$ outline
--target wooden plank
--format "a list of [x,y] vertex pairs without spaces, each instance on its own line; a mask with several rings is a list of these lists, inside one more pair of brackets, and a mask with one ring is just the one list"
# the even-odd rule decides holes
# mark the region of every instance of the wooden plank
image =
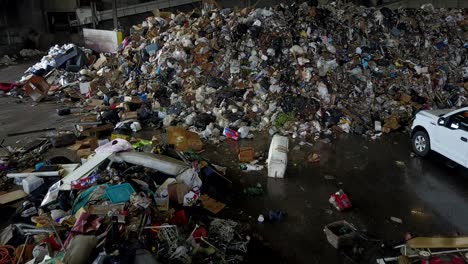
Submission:
[[27,194],[22,190],[15,190],[17,191],[10,192],[6,194],[0,195],[0,204],[6,204],[23,198],[27,196]]
[[11,133],[7,134],[8,137],[12,136],[16,136],[21,135],[33,133],[45,132],[47,131],[56,130],[56,128],[46,128],[42,129],[39,129],[26,131]]
[[215,214],[219,213],[223,208],[224,210],[225,205],[224,203],[217,201],[205,194],[204,194],[200,196],[200,201],[201,199],[204,208],[214,214]]
[[406,242],[410,247],[416,249],[420,249],[427,248],[434,249],[441,248],[439,249],[448,248],[468,248],[468,237],[416,237]]
[[86,210],[86,211],[88,214],[97,215],[107,215],[109,211],[115,211],[119,212],[123,211],[125,207],[125,203],[121,203],[119,204],[99,205],[90,205]]

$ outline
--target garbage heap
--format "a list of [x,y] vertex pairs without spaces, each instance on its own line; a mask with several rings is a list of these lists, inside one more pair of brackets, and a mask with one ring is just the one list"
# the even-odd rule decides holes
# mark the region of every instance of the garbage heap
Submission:
[[[60,68],[81,73],[73,75],[60,73],[54,85],[68,86],[68,93],[77,92],[78,84],[68,85],[79,78],[81,91],[80,97],[103,99],[105,105],[115,106],[137,96],[147,103],[145,110],[138,111],[138,118],[161,119],[164,126],[177,125],[190,126],[206,138],[218,139],[220,132],[225,127],[237,129],[241,127],[287,133],[294,137],[346,132],[373,135],[399,129],[408,125],[414,113],[421,109],[465,106],[468,86],[467,32],[468,22],[461,9],[435,9],[429,4],[418,9],[398,10],[366,8],[353,5],[313,7],[304,4],[280,5],[267,9],[236,9],[206,10],[175,14],[160,12],[130,29],[130,35],[123,42],[118,54],[94,54],[90,51],[67,47],[53,47],[48,55],[31,72]],[[62,57],[71,50],[74,55],[82,53],[84,57]],[[58,54],[60,58],[56,64],[49,60]]]
[[[50,141],[43,142],[31,150],[22,152],[9,148],[11,162],[2,163],[1,171],[7,170],[6,176],[22,186],[22,190],[17,188],[9,189],[8,193],[0,195],[0,201],[2,205],[25,200],[11,216],[1,216],[10,225],[3,230],[0,243],[1,259],[4,263],[65,263],[69,264],[96,263],[237,263],[244,261],[250,241],[248,224],[228,219],[226,215],[240,215],[238,210],[225,208],[224,201],[228,200],[231,192],[230,182],[225,176],[226,169],[205,159],[191,149],[184,151],[167,150],[157,152],[151,141],[140,140],[131,145],[127,140],[117,138],[101,145],[93,150],[93,154],[82,159],[83,164],[72,162],[62,155],[42,160],[26,170],[19,169],[28,155],[40,157],[42,151],[51,145]],[[73,144],[72,148],[86,144],[94,145],[92,137]],[[191,133],[181,128],[172,128],[181,133]],[[51,140],[54,145],[58,140]]]
[[[13,96],[30,96],[36,103],[54,96],[66,105],[56,112],[60,115],[79,114],[72,133],[62,131],[18,149],[1,146],[0,171],[23,188],[0,196],[0,204],[7,204],[28,197],[10,222],[15,223],[2,231],[1,246],[3,263],[50,259],[67,263],[106,263],[241,262],[250,242],[243,224],[216,216],[222,211],[230,191],[224,168],[200,156],[203,146],[200,137],[212,140],[250,138],[253,130],[266,130],[298,137],[317,137],[334,133],[351,133],[376,135],[405,127],[418,109],[465,106],[468,86],[468,21],[461,10],[434,9],[429,5],[413,10],[369,9],[352,5],[312,7],[305,4],[281,5],[268,9],[206,10],[175,14],[159,12],[142,23],[132,27],[117,54],[101,54],[72,45],[54,46],[41,61],[31,67],[19,83],[1,85],[2,90]],[[44,160],[43,153],[52,146],[72,149],[82,160],[82,166],[60,157]],[[166,128],[162,138],[142,139],[135,133],[132,140],[129,135],[146,127],[162,127]],[[241,162],[250,162],[256,155],[252,148],[238,154]],[[262,194],[261,185],[245,191],[253,195]],[[269,220],[282,218],[282,214],[273,212]]]

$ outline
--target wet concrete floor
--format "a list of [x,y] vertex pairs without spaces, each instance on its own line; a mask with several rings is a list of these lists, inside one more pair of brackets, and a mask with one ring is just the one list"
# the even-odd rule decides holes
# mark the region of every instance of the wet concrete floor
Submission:
[[[395,133],[373,141],[359,136],[345,135],[327,144],[319,142],[312,146],[304,145],[297,149],[301,140],[291,140],[288,167],[285,179],[266,178],[266,170],[260,173],[232,170],[232,177],[237,178],[246,186],[253,186],[259,182],[267,191],[262,197],[252,197],[240,196],[238,201],[252,218],[251,222],[265,237],[268,242],[284,256],[288,263],[339,263],[344,260],[327,242],[322,229],[326,224],[343,219],[353,224],[361,231],[365,231],[382,240],[402,240],[407,231],[415,236],[426,236],[468,234],[467,220],[468,198],[466,191],[468,184],[466,169],[459,167],[451,168],[447,166],[448,160],[435,153],[426,158],[410,157],[411,150],[408,135],[404,133]],[[237,142],[229,141],[215,149],[206,151],[206,156],[231,168],[237,168],[238,164],[235,153]],[[338,212],[328,202],[329,195],[342,188],[349,195],[354,208],[348,212]],[[281,223],[255,223],[259,213],[267,213],[269,209],[285,211],[289,216]],[[257,151],[263,152],[268,150],[268,136],[259,136],[252,140],[240,141],[239,145],[254,146]],[[309,163],[307,157],[312,153],[319,153],[321,158],[319,163]],[[390,216],[403,220],[402,224],[391,221]]]
[[[344,219],[353,224],[361,231],[365,231],[383,240],[400,240],[406,232],[419,236],[454,235],[468,235],[468,195],[467,191],[468,185],[467,170],[459,166],[450,168],[446,159],[435,153],[426,158],[410,157],[411,150],[408,135],[404,133],[394,133],[375,140],[353,135],[343,135],[329,143],[313,142],[313,146],[305,145],[300,146],[300,139],[290,140],[290,149],[287,173],[285,179],[275,179],[267,178],[265,170],[258,172],[240,172],[236,149],[241,146],[253,146],[259,154],[267,152],[269,145],[269,135],[259,133],[253,140],[225,141],[218,145],[205,144],[206,151],[201,155],[218,165],[228,166],[228,177],[236,183],[240,183],[240,188],[261,184],[265,191],[265,195],[253,197],[239,194],[233,197],[231,206],[243,210],[239,217],[251,223],[253,228],[275,251],[278,257],[264,256],[271,263],[348,263],[345,258],[329,245],[323,232],[323,227],[330,222]],[[20,103],[13,98],[0,98],[0,139],[6,138],[6,145],[17,144],[45,134],[41,133],[16,137],[5,137],[8,133],[54,126],[68,128],[71,122],[56,115],[57,104],[48,102],[35,104],[27,99]],[[328,202],[329,196],[339,189],[345,190],[349,195],[354,207],[348,212],[337,212]],[[287,217],[282,223],[257,223],[257,218],[260,213],[266,214],[270,209],[286,211]],[[312,153],[319,153],[321,158],[319,163],[309,163],[306,158]],[[8,68],[0,69],[0,82],[8,73]],[[392,216],[402,219],[402,224],[396,223],[390,220]]]

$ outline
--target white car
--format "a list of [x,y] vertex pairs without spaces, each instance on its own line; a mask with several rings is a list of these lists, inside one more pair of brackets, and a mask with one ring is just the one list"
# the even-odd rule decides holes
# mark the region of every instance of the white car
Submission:
[[444,156],[461,165],[468,168],[468,107],[455,110],[451,109],[433,110],[424,110],[417,113],[413,121],[411,137],[412,141],[412,146],[417,155],[423,156],[427,155],[430,150],[437,152]]

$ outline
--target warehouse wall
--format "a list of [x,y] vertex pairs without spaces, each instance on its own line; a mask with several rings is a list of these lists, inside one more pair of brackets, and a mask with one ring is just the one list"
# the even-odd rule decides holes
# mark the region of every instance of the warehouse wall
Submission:
[[24,46],[31,46],[35,40],[37,42],[37,35],[34,34],[45,32],[45,22],[41,5],[42,0],[1,0],[0,13],[0,55],[14,52]]
[[44,2],[44,9],[51,12],[67,12],[74,11],[78,6],[78,0],[43,0]]

